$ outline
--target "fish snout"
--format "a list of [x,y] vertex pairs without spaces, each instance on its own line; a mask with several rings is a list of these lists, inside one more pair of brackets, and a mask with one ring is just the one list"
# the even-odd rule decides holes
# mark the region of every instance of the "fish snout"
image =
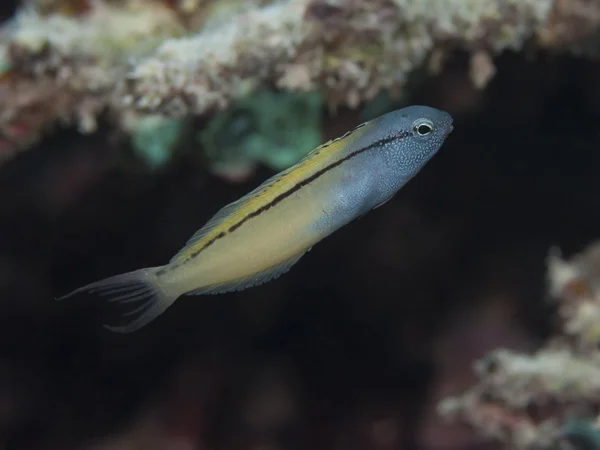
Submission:
[[445,131],[443,135],[446,139],[451,133],[454,129],[453,125],[449,125],[447,129]]

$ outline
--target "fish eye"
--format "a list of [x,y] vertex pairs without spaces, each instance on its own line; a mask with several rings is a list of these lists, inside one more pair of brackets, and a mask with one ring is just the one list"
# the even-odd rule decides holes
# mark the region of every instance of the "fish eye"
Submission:
[[425,136],[429,134],[433,131],[433,126],[432,122],[426,119],[419,119],[413,123],[413,131],[416,133],[420,136]]

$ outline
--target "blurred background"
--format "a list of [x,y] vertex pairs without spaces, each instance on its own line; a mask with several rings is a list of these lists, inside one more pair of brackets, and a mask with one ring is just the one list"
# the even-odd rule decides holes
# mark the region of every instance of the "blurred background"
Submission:
[[[111,449],[180,450],[211,449],[444,450],[505,448],[458,423],[445,423],[435,410],[439,401],[478,382],[472,363],[497,347],[533,352],[551,333],[552,309],[547,300],[545,259],[551,246],[558,245],[566,256],[581,251],[600,235],[600,151],[600,64],[592,58],[541,51],[506,51],[493,58],[494,74],[482,89],[473,82],[470,52],[456,49],[438,72],[423,76],[397,99],[382,95],[353,107],[344,104],[333,111],[320,100],[303,101],[304,117],[293,121],[302,130],[283,142],[299,155],[270,159],[214,161],[208,142],[234,149],[240,141],[222,143],[225,137],[183,138],[167,160],[139,142],[114,138],[112,122],[100,120],[96,132],[84,135],[74,126],[57,127],[1,164],[0,171],[0,443],[2,449]],[[164,263],[222,206],[237,199],[317,144],[340,135],[366,119],[408,104],[427,104],[452,113],[456,128],[435,158],[392,201],[321,242],[286,275],[270,283],[238,293],[201,297],[182,297],[156,321],[133,334],[114,334],[101,327],[112,319],[97,298],[57,303],[54,298],[86,283],[121,272]],[[263,107],[278,115],[285,100],[273,86]],[[193,131],[214,128],[213,113],[192,118]],[[230,110],[223,122],[243,124],[255,118]],[[0,7],[5,22],[16,12],[17,1],[5,1]],[[9,101],[3,89],[0,104]]]

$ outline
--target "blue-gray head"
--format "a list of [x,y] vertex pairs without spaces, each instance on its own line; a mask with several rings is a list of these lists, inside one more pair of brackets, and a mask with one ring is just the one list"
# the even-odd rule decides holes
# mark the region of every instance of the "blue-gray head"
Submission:
[[380,117],[378,126],[383,136],[397,136],[399,148],[408,155],[413,155],[424,162],[429,159],[437,152],[453,129],[453,119],[449,113],[427,106],[415,105],[393,111]]
[[451,115],[444,111],[425,106],[409,106],[386,114],[374,120],[369,128],[372,132],[368,138],[370,147],[375,146],[379,148],[379,167],[380,183],[390,190],[395,190],[412,178],[437,152],[453,129]]

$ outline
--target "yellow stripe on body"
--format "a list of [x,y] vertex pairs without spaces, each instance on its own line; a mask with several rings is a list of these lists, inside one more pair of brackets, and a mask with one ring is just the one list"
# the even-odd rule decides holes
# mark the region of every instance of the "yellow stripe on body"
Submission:
[[361,135],[368,130],[369,121],[356,127],[342,136],[331,140],[316,148],[295,165],[273,176],[247,195],[223,208],[199,230],[171,260],[173,266],[184,264],[194,258],[217,241],[234,232],[251,220],[256,218],[282,195],[301,183],[315,173],[325,168],[339,159],[343,158],[348,145]]
[[274,270],[279,275],[285,271],[283,267],[287,262],[296,261],[316,243],[323,238],[310,227],[323,213],[324,206],[330,201],[327,196],[319,195],[324,189],[328,189],[334,181],[331,177],[321,177],[314,182],[250,220],[238,229],[215,241],[186,263],[168,272],[162,281],[165,286],[170,285],[176,292],[183,293],[201,290],[204,292],[219,293],[224,286],[228,292],[240,286],[246,287],[255,284],[253,280],[267,281],[275,276],[262,276],[265,271]]

